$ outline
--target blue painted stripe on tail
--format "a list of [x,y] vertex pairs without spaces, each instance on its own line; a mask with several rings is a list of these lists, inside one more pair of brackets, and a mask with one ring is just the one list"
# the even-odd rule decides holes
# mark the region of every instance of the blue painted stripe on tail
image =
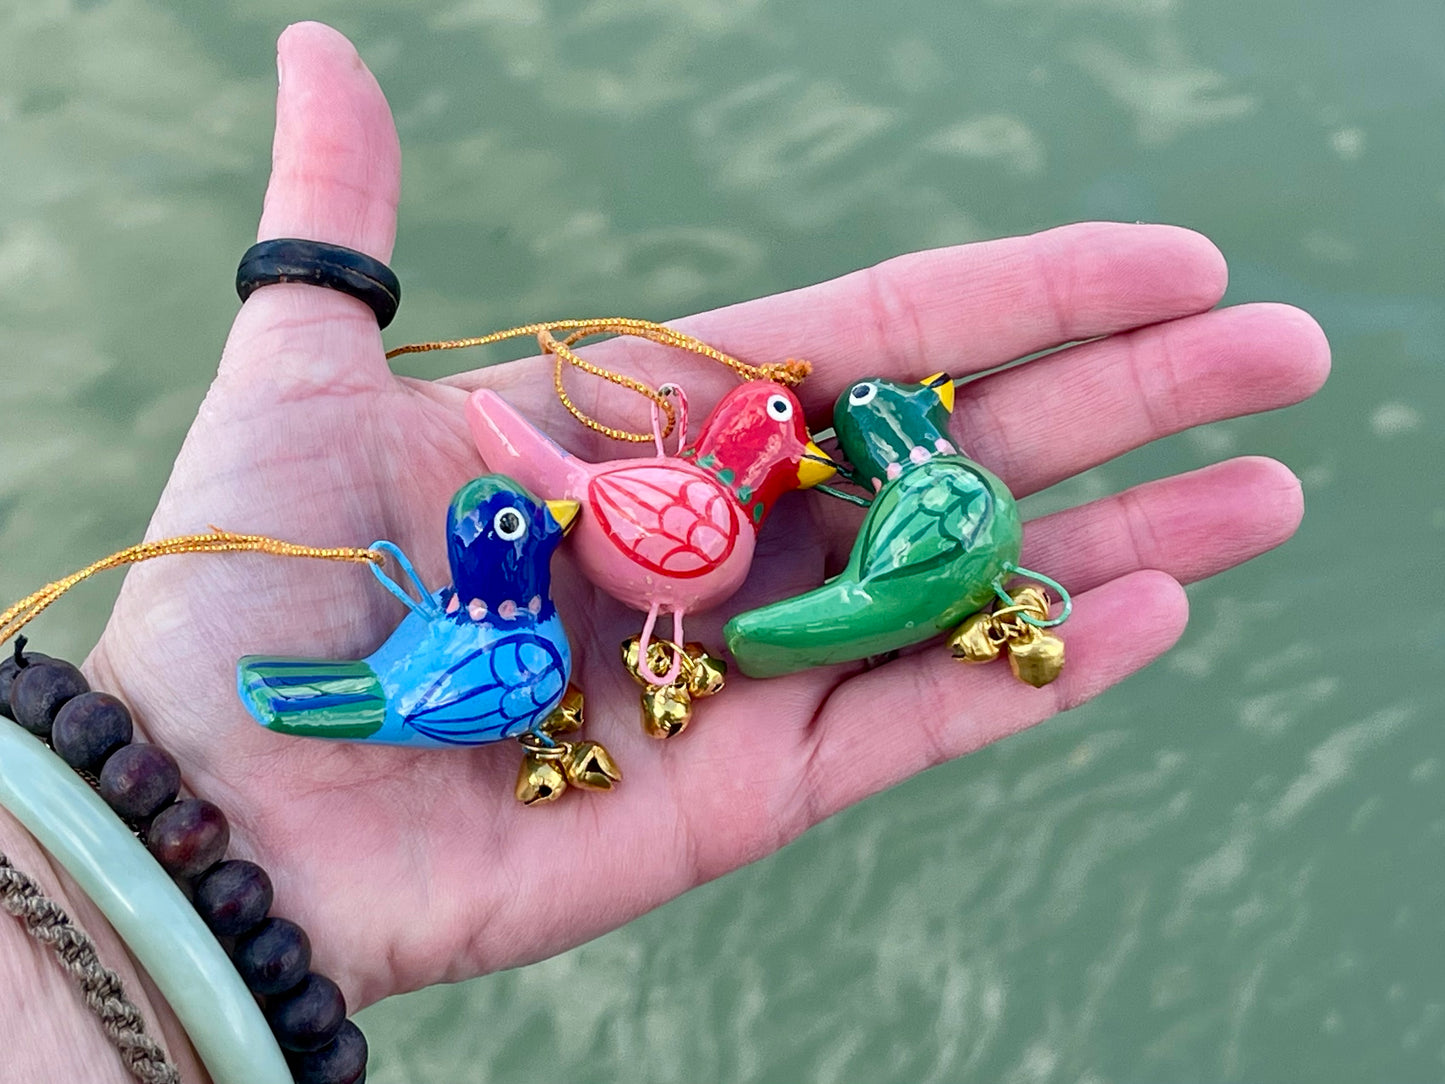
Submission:
[[334,674],[311,672],[281,676],[263,673],[249,668],[246,672],[253,680],[267,688],[282,689],[310,685],[318,686],[343,683],[364,684],[376,680],[369,672]]
[[299,712],[319,710],[333,707],[356,706],[367,704],[384,705],[384,699],[373,695],[359,694],[323,694],[307,697],[271,697],[270,704],[272,710],[278,713]]

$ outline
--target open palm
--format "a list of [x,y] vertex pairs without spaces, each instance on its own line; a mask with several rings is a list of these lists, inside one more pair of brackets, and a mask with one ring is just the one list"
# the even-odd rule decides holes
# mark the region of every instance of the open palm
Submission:
[[[180,556],[133,569],[89,666],[94,682],[131,702],[145,735],[176,753],[189,788],[231,814],[234,853],[256,857],[277,881],[277,909],[312,932],[318,968],[338,978],[354,1008],[390,993],[537,959],[599,934],[706,880],[770,852],[838,808],[1085,700],[1158,656],[1182,631],[1187,607],[1178,583],[1224,570],[1288,538],[1302,513],[1298,484],[1281,465],[1249,458],[1160,482],[1030,523],[1021,563],[1048,571],[1076,592],[1076,615],[1065,628],[1071,660],[1060,681],[1040,692],[1014,682],[1005,668],[964,669],[935,649],[872,668],[842,666],[759,683],[736,677],[676,742],[656,743],[640,731],[636,688],[619,666],[617,646],[642,620],[577,576],[563,547],[554,563],[554,596],[569,627],[591,736],[609,746],[626,778],[612,794],[574,794],[541,809],[520,808],[512,797],[516,747],[431,751],[328,743],[268,733],[251,722],[234,695],[233,664],[245,652],[358,658],[373,649],[401,619],[400,607],[359,567],[254,555]],[[1307,315],[1279,305],[1211,311],[1225,288],[1223,260],[1203,237],[1168,227],[1097,224],[907,256],[832,282],[676,322],[685,330],[753,362],[805,356],[816,368],[800,392],[811,417],[822,424],[839,389],[868,373],[915,379],[940,368],[961,377],[1061,343],[1095,339],[962,387],[953,425],[959,442],[1022,496],[1165,434],[1209,420],[1291,404],[1317,389],[1329,365],[1324,339]],[[545,361],[525,361],[430,383],[393,377],[371,311],[343,294],[290,284],[262,289],[240,310],[213,386],[187,439],[148,533],[153,539],[218,526],[325,547],[396,541],[434,587],[447,581],[442,522],[452,491],[483,470],[462,412],[468,390],[489,384],[583,457],[615,458],[623,448],[580,429],[555,402]],[[259,236],[308,236],[390,258],[399,181],[398,142],[383,95],[348,43],[328,27],[302,23],[283,35],[274,168]],[[785,497],[763,531],[751,579],[724,612],[697,616],[687,631],[715,646],[726,614],[814,585],[847,554],[857,511],[813,494]],[[703,411],[733,382],[729,373],[649,345],[614,340],[591,354],[653,383],[678,378]],[[636,406],[597,391],[596,412],[625,419]]]

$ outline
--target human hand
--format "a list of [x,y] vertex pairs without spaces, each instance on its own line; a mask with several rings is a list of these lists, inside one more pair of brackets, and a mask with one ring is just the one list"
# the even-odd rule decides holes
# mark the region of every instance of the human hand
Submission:
[[[554,563],[554,594],[574,644],[575,680],[587,693],[588,736],[605,742],[627,777],[616,791],[525,810],[513,800],[514,747],[440,751],[339,744],[281,736],[256,727],[234,696],[234,661],[247,652],[357,658],[374,648],[400,620],[400,607],[360,568],[248,555],[186,556],[133,568],[88,667],[94,683],[132,705],[141,735],[175,753],[189,789],[228,811],[235,853],[261,861],[276,882],[276,909],[311,932],[317,968],[340,982],[353,1009],[388,994],[536,960],[602,933],[708,879],[767,854],[828,815],[933,764],[968,752],[1090,698],[1166,651],[1185,625],[1186,603],[1178,583],[1215,574],[1284,541],[1301,516],[1299,484],[1281,465],[1249,458],[1171,478],[1029,523],[1021,564],[1048,570],[1076,593],[1064,675],[1043,691],[1016,684],[1004,668],[964,669],[936,648],[869,670],[854,664],[756,683],[736,676],[677,742],[655,743],[639,729],[636,687],[619,666],[617,646],[642,620],[576,575],[564,544]],[[1175,430],[1299,401],[1320,386],[1328,367],[1327,344],[1309,316],[1281,305],[1249,305],[1211,313],[1226,284],[1223,260],[1204,238],[1171,227],[1096,224],[906,256],[832,282],[675,322],[678,327],[752,362],[806,356],[816,368],[800,392],[810,417],[823,422],[839,389],[867,374],[913,379],[940,368],[962,377],[1055,345],[1106,336],[960,387],[953,427],[963,446],[1023,496]],[[533,359],[429,383],[391,375],[371,310],[342,294],[296,284],[262,288],[240,310],[212,385],[149,527],[148,538],[204,531],[208,524],[320,546],[357,546],[385,536],[412,555],[429,584],[445,582],[443,513],[455,488],[482,471],[462,413],[470,389],[492,386],[572,450],[594,459],[623,453],[576,425],[554,400],[547,363]],[[390,259],[399,186],[399,148],[384,97],[350,45],[332,29],[301,23],[282,35],[274,169],[258,234],[332,241]],[[727,615],[814,585],[847,555],[858,513],[836,502],[797,494],[782,501],[763,531],[751,579],[723,610],[689,619],[689,633],[717,646]],[[733,382],[729,374],[647,344],[614,340],[588,354],[654,384],[677,377],[703,411]],[[591,413],[615,417],[620,405],[599,388]],[[517,313],[518,321],[571,314]]]

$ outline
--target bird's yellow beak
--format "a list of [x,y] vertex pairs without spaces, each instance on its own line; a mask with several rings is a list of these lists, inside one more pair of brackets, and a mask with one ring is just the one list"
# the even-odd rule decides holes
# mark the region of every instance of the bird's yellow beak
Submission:
[[948,413],[953,413],[955,401],[955,386],[951,377],[946,373],[940,372],[928,377],[923,381],[924,385],[932,389],[938,396]]
[[568,532],[580,509],[579,502],[571,500],[550,500],[545,502],[550,514],[563,530],[564,534]]
[[809,440],[806,446],[804,455],[799,464],[797,476],[799,489],[810,488],[828,480],[836,475],[838,467],[824,451],[814,442]]

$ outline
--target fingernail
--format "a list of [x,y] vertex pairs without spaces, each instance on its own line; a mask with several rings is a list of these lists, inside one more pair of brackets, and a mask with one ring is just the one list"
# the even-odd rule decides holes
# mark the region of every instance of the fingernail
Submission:
[[277,70],[277,79],[278,87],[284,84],[285,73],[284,42],[286,35],[292,28],[293,24],[289,26],[278,37],[278,45],[276,58]]

